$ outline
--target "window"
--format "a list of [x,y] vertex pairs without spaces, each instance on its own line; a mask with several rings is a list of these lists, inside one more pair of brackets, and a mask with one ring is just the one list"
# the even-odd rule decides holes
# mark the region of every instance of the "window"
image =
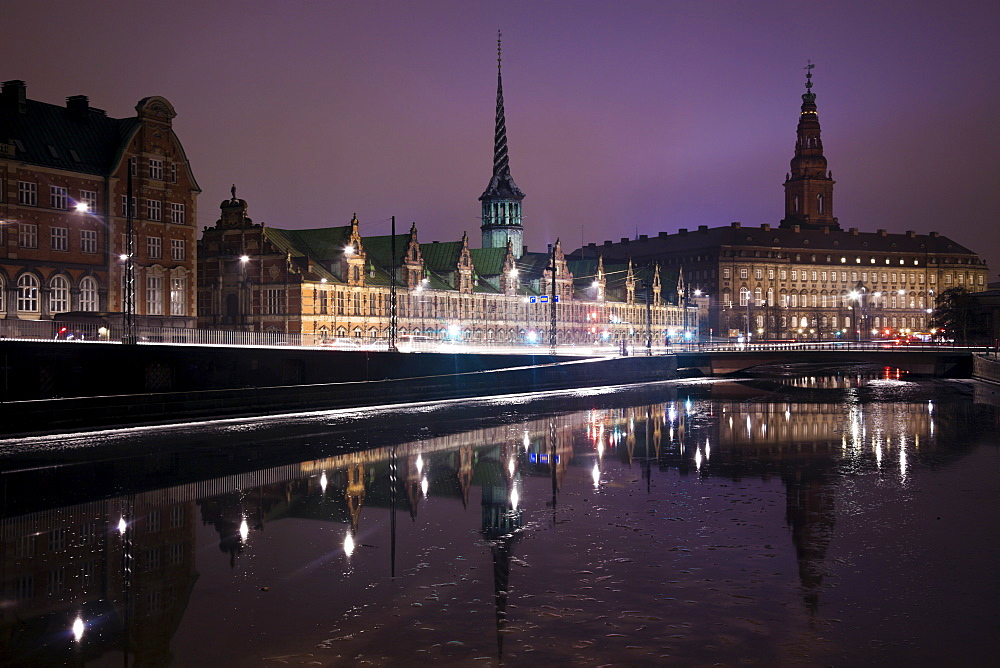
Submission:
[[2,277],[0,277],[0,313],[6,312],[6,304],[5,300],[6,296],[6,286],[4,281]]
[[126,216],[130,215],[134,218],[137,214],[137,198],[132,196],[131,203],[131,207],[129,211],[128,207],[127,198],[126,196],[122,196],[122,202],[121,215]]
[[81,253],[91,253],[89,254],[97,253],[97,232],[94,230],[81,230],[80,242],[81,246]]
[[84,277],[80,283],[80,297],[79,310],[84,311],[98,311],[98,288],[96,280],[91,277]]
[[38,248],[37,225],[33,223],[19,223],[19,246],[22,248]]
[[763,270],[759,268],[758,267],[755,271],[755,277],[757,280],[761,280],[763,276]]
[[161,276],[147,276],[146,283],[146,315],[162,315],[163,287],[163,280]]
[[146,531],[149,533],[158,532],[161,528],[160,513],[158,509],[150,511],[146,518]]
[[851,273],[851,281],[855,283],[858,281],[858,271],[857,273],[856,271]]
[[770,280],[774,280],[775,278],[775,270],[773,269],[769,269],[768,272],[768,279]]
[[129,172],[133,177],[138,175],[137,165],[138,166],[137,158],[133,157],[129,159],[128,163],[129,165]]
[[172,203],[170,205],[170,222],[176,224],[185,224],[185,205],[182,203]]
[[68,207],[68,193],[67,188],[58,186],[50,186],[50,206],[54,209],[66,210]]
[[791,280],[793,281],[797,281],[798,279],[798,274],[797,270],[792,270],[791,273]]
[[186,252],[185,241],[182,239],[171,239],[171,259],[175,261],[183,261],[186,256]]
[[149,178],[157,180],[163,180],[163,161],[160,159],[149,159]]
[[723,278],[728,280],[731,276],[731,270],[728,268],[724,268],[723,271]]
[[173,162],[170,166],[170,181],[173,185],[177,183],[177,164]]
[[186,315],[185,302],[185,279],[182,277],[171,277],[170,298],[170,315],[181,316]]
[[37,206],[37,184],[27,182],[19,181],[18,186],[18,202],[20,205]]
[[162,218],[162,205],[161,201],[149,199],[147,202],[147,219],[153,221],[160,221]]
[[184,525],[184,507],[181,505],[173,505],[170,510],[170,517],[169,524],[170,528],[177,528]]
[[66,546],[66,529],[55,529],[48,533],[48,550],[51,552],[59,552],[65,550]]
[[56,251],[68,251],[68,228],[62,227],[53,227],[50,231],[50,238],[51,250]]
[[[265,292],[265,301],[264,308],[265,314],[282,314],[284,309],[284,294],[282,289],[267,289]],[[359,296],[355,293],[355,299]]]
[[750,296],[750,292],[748,288],[744,287],[740,289],[739,306],[747,306],[749,302]]
[[80,203],[86,204],[88,212],[97,212],[97,192],[88,190],[80,190]]
[[825,283],[828,279],[828,273],[824,270],[821,274],[821,281]]
[[49,571],[47,579],[47,593],[51,595],[61,592],[65,589],[65,567],[60,567],[53,570]]
[[69,282],[65,276],[55,276],[50,283],[49,300],[49,309],[51,313],[55,314],[69,311]]
[[184,545],[181,543],[173,543],[168,548],[168,561],[169,565],[179,565],[183,563],[184,559]]
[[792,293],[790,296],[790,307],[797,307],[798,305],[798,297],[797,293]]
[[787,270],[781,270],[780,273],[780,280],[782,281],[786,281],[787,279]]
[[741,268],[740,271],[740,279],[744,279],[748,278],[748,269],[746,268]]
[[811,280],[815,282],[816,280],[817,282],[817,271],[813,270],[811,273]]
[[158,259],[162,258],[162,238],[158,237],[147,237],[147,256],[151,259]]

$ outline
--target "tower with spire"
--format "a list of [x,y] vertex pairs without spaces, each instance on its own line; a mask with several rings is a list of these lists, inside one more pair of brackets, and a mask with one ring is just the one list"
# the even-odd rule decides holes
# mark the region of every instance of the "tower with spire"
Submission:
[[815,100],[816,96],[812,91],[812,70],[814,65],[807,61],[806,92],[802,96],[802,104],[798,125],[794,156],[790,164],[791,170],[784,183],[785,197],[785,215],[780,224],[780,228],[790,228],[797,225],[804,229],[819,229],[826,227],[836,230],[840,229],[838,221],[833,215],[833,185],[832,172],[827,171],[827,161],[823,154],[820,126]]
[[498,76],[493,165],[493,173],[488,186],[479,199],[482,204],[482,248],[507,248],[509,240],[516,258],[520,258],[524,250],[521,202],[525,196],[511,177],[508,154],[502,86],[501,63],[501,34],[498,30]]

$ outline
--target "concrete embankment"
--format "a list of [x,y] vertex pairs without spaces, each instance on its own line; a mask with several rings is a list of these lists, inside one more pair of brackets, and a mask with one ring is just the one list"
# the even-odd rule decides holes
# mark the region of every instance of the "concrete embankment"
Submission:
[[[677,377],[674,357],[635,357],[600,359],[558,359],[541,355],[419,354],[213,348],[182,346],[139,346],[27,344],[3,343],[0,349],[5,365],[5,396],[9,399],[0,404],[0,433],[8,435],[127,425],[173,423],[188,420],[261,415],[445,399],[665,380]],[[255,379],[267,379],[272,383],[251,383]],[[81,354],[70,355],[76,347]]]

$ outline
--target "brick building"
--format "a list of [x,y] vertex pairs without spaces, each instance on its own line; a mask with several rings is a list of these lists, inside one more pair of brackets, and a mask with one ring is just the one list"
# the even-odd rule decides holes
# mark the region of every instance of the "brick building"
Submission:
[[86,96],[71,96],[64,107],[28,99],[24,81],[3,82],[0,108],[0,318],[10,320],[50,320],[67,313],[120,314],[122,310],[128,170],[132,170],[132,213],[134,218],[135,298],[136,323],[153,326],[194,327],[196,322],[194,285],[196,256],[196,196],[200,192],[183,149],[171,125],[176,112],[165,98],[149,97],[138,101],[135,117],[116,119],[90,106]]
[[772,339],[864,339],[927,330],[936,296],[950,287],[964,286],[974,291],[984,289],[989,267],[972,250],[941,234],[889,233],[883,229],[865,233],[854,227],[843,230],[833,212],[833,179],[824,154],[810,70],[800,112],[794,153],[784,186],[785,215],[778,225],[744,226],[737,222],[725,227],[700,226],[694,231],[683,228],[677,232],[591,244],[576,251],[571,257],[631,260],[639,265],[657,263],[665,270],[682,270],[687,286],[686,297],[702,305],[701,334]]

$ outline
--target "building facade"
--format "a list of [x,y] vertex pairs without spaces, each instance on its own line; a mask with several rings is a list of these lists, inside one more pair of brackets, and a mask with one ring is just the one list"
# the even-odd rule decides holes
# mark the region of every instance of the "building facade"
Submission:
[[676,303],[676,292],[661,290],[661,281],[671,284],[656,267],[635,268],[628,262],[606,266],[600,258],[568,263],[558,239],[546,252],[528,252],[523,245],[521,201],[524,197],[512,178],[509,164],[501,78],[499,68],[492,177],[480,200],[483,214],[481,248],[471,248],[467,234],[454,241],[420,243],[415,223],[406,234],[391,236],[363,236],[356,214],[346,226],[296,230],[255,224],[247,215],[247,202],[236,197],[235,185],[230,199],[220,203],[221,215],[215,227],[206,229],[199,244],[198,305],[199,327],[302,335],[302,343],[388,343],[394,325],[398,341],[466,341],[484,344],[593,344],[613,346],[644,343],[648,335],[657,345],[672,336],[683,336],[685,323],[695,323]]
[[168,101],[158,96],[139,100],[134,117],[115,119],[90,106],[86,96],[69,96],[65,107],[27,99],[24,81],[3,82],[0,110],[0,318],[8,320],[53,320],[69,313],[120,315],[123,307],[123,276],[129,171],[132,176],[131,213],[134,220],[135,302],[136,322],[150,326],[195,327],[196,199],[199,189],[183,149],[171,125],[176,113]]
[[637,264],[657,263],[665,270],[682,270],[686,285],[685,298],[701,303],[701,335],[734,338],[798,340],[868,339],[927,331],[937,295],[951,287],[964,286],[973,291],[985,289],[989,267],[972,250],[940,234],[891,233],[883,229],[863,233],[855,226],[843,231],[833,209],[833,179],[824,156],[816,103],[809,71],[798,123],[795,150],[785,182],[785,215],[778,226],[746,227],[737,222],[725,227],[685,229],[670,233],[591,244],[575,252],[572,257],[589,258],[600,256],[622,262],[630,259]]

